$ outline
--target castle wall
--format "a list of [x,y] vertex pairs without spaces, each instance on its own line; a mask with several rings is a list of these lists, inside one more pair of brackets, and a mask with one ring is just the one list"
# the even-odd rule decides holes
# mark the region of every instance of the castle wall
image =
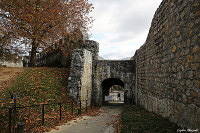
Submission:
[[69,62],[70,59],[67,57],[65,55],[61,50],[57,50],[57,51],[51,53],[47,55],[45,55],[42,57],[37,57],[36,61],[36,65],[37,67],[46,66],[55,66],[53,67],[58,66],[63,66],[61,67],[65,66],[65,67],[69,65],[70,63],[69,64],[70,60]]
[[89,51],[85,49],[78,49],[74,51],[72,55],[72,59],[70,71],[70,75],[68,80],[68,84],[67,91],[69,92],[70,96],[72,96],[75,101],[77,102],[80,100],[82,100],[82,106],[85,107],[86,105],[85,99],[86,100],[88,100],[88,105],[90,105],[92,88],[92,53]]
[[73,97],[74,100],[77,101],[82,100],[82,106],[85,107],[86,105],[86,99],[88,103],[88,107],[91,104],[93,88],[94,65],[93,65],[95,60],[96,60],[99,50],[98,47],[98,43],[94,41],[90,40],[86,40],[84,45],[82,49],[77,49],[73,51],[71,59],[70,75],[68,81],[68,86],[67,91],[68,89],[68,94]]
[[164,117],[166,117],[182,126],[194,129],[198,128],[200,131],[200,59],[200,0],[163,0],[163,1],[155,13],[147,39],[144,45],[140,49],[136,51],[135,57],[136,61],[136,88],[134,91],[136,103],[150,111],[156,112]]
[[96,105],[102,105],[102,97],[103,99],[102,90],[102,82],[107,79],[109,78],[113,78],[120,79],[124,84],[124,89],[126,93],[127,96],[126,97],[128,101],[131,101],[132,97],[132,93],[135,88],[134,89],[135,83],[135,73],[134,69],[135,69],[133,60],[125,60],[119,61],[113,60],[98,60],[94,63],[96,63],[94,74],[95,75],[93,80],[94,82],[93,89],[94,87],[94,93],[93,91],[94,96],[93,97]]

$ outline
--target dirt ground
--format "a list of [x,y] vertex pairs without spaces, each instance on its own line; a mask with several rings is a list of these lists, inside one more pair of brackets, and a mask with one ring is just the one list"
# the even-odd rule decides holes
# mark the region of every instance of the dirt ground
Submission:
[[101,111],[100,115],[94,117],[88,116],[84,116],[75,120],[74,120],[70,122],[65,125],[57,127],[57,130],[55,130],[55,129],[48,133],[114,133],[116,132],[115,127],[113,124],[120,118],[121,110],[122,112],[122,107],[121,107],[104,106],[100,109]]
[[0,92],[3,88],[4,89],[9,86],[9,82],[11,82],[13,80],[26,69],[24,68],[14,68],[4,67],[0,67]]

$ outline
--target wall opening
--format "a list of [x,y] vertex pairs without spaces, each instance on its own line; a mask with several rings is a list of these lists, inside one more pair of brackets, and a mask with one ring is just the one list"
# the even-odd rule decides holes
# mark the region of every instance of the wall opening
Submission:
[[124,103],[124,88],[118,85],[115,85],[113,86],[109,89],[109,96],[107,96],[108,102],[108,103],[112,104],[113,103],[117,104],[115,103],[121,103],[119,104]]
[[124,103],[125,98],[124,97],[125,93],[124,95],[124,82],[122,80],[115,78],[107,78],[109,79],[105,79],[102,83],[102,101],[103,105],[114,104],[120,104]]

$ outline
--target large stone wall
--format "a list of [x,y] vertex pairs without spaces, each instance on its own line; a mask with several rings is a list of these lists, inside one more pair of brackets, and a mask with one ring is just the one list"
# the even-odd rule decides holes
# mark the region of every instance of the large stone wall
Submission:
[[86,40],[84,45],[82,49],[77,49],[73,51],[71,59],[70,75],[68,81],[68,86],[67,91],[68,89],[68,94],[72,96],[75,101],[83,100],[82,105],[83,106],[85,107],[86,103],[85,100],[87,100],[89,106],[91,103],[92,96],[93,80],[94,62],[96,59],[99,51],[98,47],[98,43],[94,41],[90,40]]
[[70,75],[68,81],[68,86],[67,90],[69,91],[68,94],[69,94],[73,97],[75,101],[84,100],[88,100],[88,105],[91,104],[91,100],[95,105],[101,106],[102,104],[103,95],[102,94],[103,90],[102,86],[102,82],[107,79],[113,78],[118,79],[122,82],[123,82],[126,95],[126,99],[133,99],[132,94],[134,88],[133,87],[135,84],[135,80],[131,80],[136,78],[135,77],[135,73],[134,69],[135,69],[134,65],[135,61],[133,60],[114,61],[108,60],[98,60],[99,45],[97,42],[90,40],[86,40],[84,45],[82,49],[78,49],[73,51],[70,71]]
[[145,44],[135,53],[136,65],[136,88],[134,91],[136,103],[150,111],[156,112],[164,117],[166,117],[184,127],[195,129],[198,128],[200,131],[200,0],[163,0],[160,6],[157,10],[152,21],[151,27]]
[[[88,105],[90,105],[91,96],[92,86],[92,53],[89,51],[85,49],[78,49],[74,51],[72,55],[72,59],[70,71],[70,75],[68,81],[68,87],[67,89],[69,93],[68,94],[73,97],[73,99],[77,101],[80,100],[85,101],[83,100],[88,100]],[[85,102],[83,102],[83,105],[85,105]]]
[[99,52],[99,45],[96,41],[90,40],[85,40],[85,42],[83,46],[83,48],[89,51],[93,54],[93,60],[97,60],[97,59]]
[[88,105],[90,105],[91,101],[92,85],[92,58],[93,60],[92,55],[92,53],[90,51],[84,50],[84,53],[85,57],[83,61],[84,63],[83,69],[83,73],[81,79],[82,86],[81,87],[81,100],[88,100]]
[[46,55],[38,55],[36,62],[36,66],[38,67],[45,66],[55,66],[53,67],[57,66],[62,67],[60,66],[65,67],[70,65],[70,61],[69,57],[65,56],[65,54],[60,50],[58,50],[56,51]]

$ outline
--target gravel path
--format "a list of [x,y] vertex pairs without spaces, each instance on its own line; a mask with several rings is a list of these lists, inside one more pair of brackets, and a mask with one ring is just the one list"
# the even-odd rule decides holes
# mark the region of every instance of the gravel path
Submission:
[[100,115],[92,117],[90,116],[84,116],[81,118],[79,118],[70,122],[69,122],[65,125],[57,127],[60,129],[58,130],[53,129],[50,133],[114,133],[115,129],[114,129],[112,124],[110,123],[116,122],[116,120],[120,118],[121,110],[122,112],[122,107],[116,106],[118,107],[112,106],[105,106],[100,109],[101,111]]

